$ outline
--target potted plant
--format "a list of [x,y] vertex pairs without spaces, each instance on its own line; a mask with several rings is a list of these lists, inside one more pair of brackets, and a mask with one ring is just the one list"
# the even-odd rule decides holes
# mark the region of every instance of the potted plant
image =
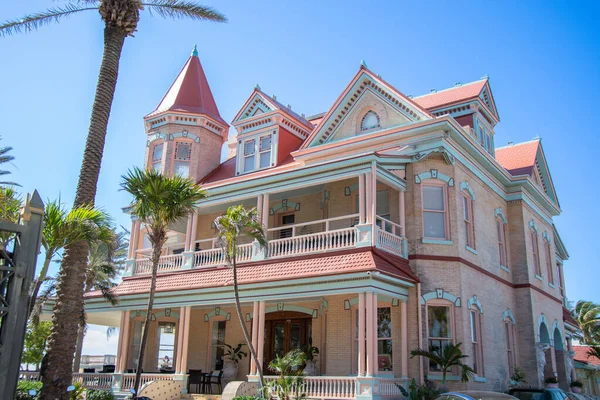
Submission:
[[228,379],[232,379],[236,377],[238,370],[238,365],[239,361],[246,357],[247,357],[247,353],[242,350],[242,348],[247,345],[244,343],[240,343],[235,347],[225,343],[221,346],[225,349],[225,356],[223,368],[223,378]]
[[544,381],[546,385],[547,388],[558,388],[558,381],[556,377],[552,376],[547,378]]
[[305,360],[306,365],[305,365],[303,373],[308,376],[313,376],[317,374],[316,362],[316,358],[315,356],[319,354],[319,350],[317,347],[313,346],[312,337],[309,337],[308,341],[308,345],[304,347],[304,352],[306,356],[306,362]]
[[582,393],[583,383],[580,381],[576,380],[572,382],[571,381],[570,387],[572,392],[577,394]]

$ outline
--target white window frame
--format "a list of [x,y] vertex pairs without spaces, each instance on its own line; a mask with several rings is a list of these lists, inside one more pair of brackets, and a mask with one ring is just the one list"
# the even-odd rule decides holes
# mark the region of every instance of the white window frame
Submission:
[[472,305],[469,310],[470,328],[473,355],[472,356],[472,363],[475,374],[479,377],[484,377],[484,362],[483,357],[482,334],[481,311],[477,305]]
[[[268,131],[264,131],[255,135],[242,139],[238,141],[239,144],[238,155],[240,155],[237,167],[238,175],[241,175],[254,172],[272,167],[276,165],[276,160],[275,156],[277,153],[277,148],[276,144],[277,138],[277,130],[270,130]],[[270,136],[271,141],[269,150],[261,150],[260,146],[261,142],[261,139],[266,137]],[[269,165],[264,167],[260,167],[261,154],[270,153],[270,158]],[[245,171],[245,159],[251,156],[254,156],[254,168]],[[246,144],[250,141],[254,141],[254,152],[250,155],[245,155],[245,150]]]
[[[449,208],[449,202],[448,195],[447,186],[444,181],[434,180],[429,180],[422,182],[421,186],[422,208],[422,218],[423,236],[425,239],[436,240],[450,240],[449,236],[449,218],[448,214]],[[427,236],[425,230],[425,212],[438,213],[443,213],[444,229],[444,237]],[[425,209],[424,192],[425,187],[442,187],[442,191],[444,210],[435,210]]]
[[[156,171],[161,172],[162,172],[162,162],[165,148],[164,144],[166,143],[162,142],[158,142],[160,143],[156,143],[151,147],[150,156],[150,168]],[[158,146],[161,146],[160,154],[160,158],[155,158],[155,153]],[[157,169],[155,166],[156,164],[158,167]]]
[[[455,309],[455,305],[449,301],[437,299],[427,301],[425,308],[425,321],[427,336],[427,342],[426,349],[429,349],[431,345],[430,341],[445,341],[454,344],[456,335],[455,316],[454,317]],[[448,308],[450,336],[449,338],[437,337],[430,336],[429,321],[429,317],[430,307],[444,307]],[[431,368],[430,363],[427,366],[427,373],[440,375],[442,374],[441,370]],[[450,374],[454,374],[453,370]]]
[[[178,163],[183,163],[187,164],[188,170],[187,175],[179,174],[184,178],[190,178],[190,171],[192,155],[192,142],[184,140],[175,141],[173,152],[173,162],[172,166],[173,174],[174,176],[176,171],[175,166]],[[177,147],[181,144],[185,144],[189,146],[189,158],[178,158]]]

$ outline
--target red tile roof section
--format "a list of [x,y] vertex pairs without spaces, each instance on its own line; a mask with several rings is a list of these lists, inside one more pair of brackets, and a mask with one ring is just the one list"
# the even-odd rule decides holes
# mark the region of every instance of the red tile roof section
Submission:
[[159,113],[168,111],[179,112],[184,112],[196,114],[204,114],[220,122],[226,126],[229,126],[221,117],[206,77],[199,59],[196,55],[192,55],[188,60],[167,92],[156,109],[146,117],[150,117]]
[[588,356],[587,351],[588,353],[589,346],[573,346],[573,350],[575,353],[574,359],[581,362],[587,363],[594,366],[600,366],[600,359],[599,359],[595,357]]
[[[203,184],[214,183],[223,180],[236,177],[235,173],[237,156],[234,156],[221,164],[208,174],[197,182]],[[277,167],[262,169],[253,173],[249,173],[239,176],[243,176],[249,178],[259,175],[267,171],[273,170],[291,163],[294,161],[293,157],[290,155],[285,159],[276,166]]]
[[487,78],[481,80],[432,93],[413,98],[413,101],[425,109],[433,109],[452,104],[464,101],[478,97],[487,82]]
[[[345,252],[332,253],[328,255],[318,254],[293,259],[258,262],[243,264],[238,267],[238,277],[240,285],[262,282],[270,282],[293,279],[347,274],[357,272],[378,271],[412,282],[419,282],[418,277],[412,273],[406,260],[394,256],[362,249],[353,249]],[[228,266],[215,268],[199,269],[180,272],[160,274],[157,278],[157,292],[178,291],[232,285],[232,271]],[[114,289],[114,293],[120,296],[132,294],[148,293],[150,284],[150,275],[126,278]],[[88,298],[101,297],[101,293],[97,291],[85,294]]]
[[499,148],[496,148],[495,153],[495,157],[498,162],[513,175],[524,175],[522,174],[532,175],[535,164],[539,143],[539,139],[531,141]]

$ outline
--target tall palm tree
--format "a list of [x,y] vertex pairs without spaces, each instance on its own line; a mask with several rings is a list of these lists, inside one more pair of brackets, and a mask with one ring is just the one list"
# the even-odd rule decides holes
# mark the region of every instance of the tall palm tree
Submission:
[[[102,61],[100,67],[84,154],[74,203],[74,207],[94,203],[109,118],[116,86],[120,59],[125,39],[136,31],[140,16],[140,11],[147,8],[150,14],[156,14],[162,17],[175,19],[184,18],[203,21],[227,22],[224,15],[210,7],[200,5],[192,0],[75,0],[62,6],[54,7],[0,24],[0,36],[10,35],[30,31],[81,12],[97,10],[104,24],[104,45]],[[83,306],[83,293],[86,259],[88,252],[86,241],[81,241],[69,245],[66,249],[60,272],[57,293],[58,300],[53,315],[53,330],[49,343],[47,371],[52,372],[47,376],[43,377],[44,385],[41,395],[42,399],[54,400],[58,398],[63,399],[72,379],[71,366],[78,331],[75,315],[79,314]]]
[[581,341],[585,344],[600,344],[600,306],[592,301],[580,300],[576,303],[573,313],[574,318],[577,320],[580,332],[578,334]]
[[[21,196],[11,187],[0,187],[0,221],[6,222],[17,223],[21,213],[21,208],[23,204]],[[14,238],[14,234],[7,232],[0,232],[0,247],[5,249]]]
[[[14,160],[14,156],[8,154],[12,149],[12,147],[6,146],[2,147],[0,147],[0,165],[7,163],[8,163]],[[0,181],[0,186],[10,185],[11,186],[21,186],[17,184],[18,183],[7,181]],[[0,170],[0,176],[11,174],[11,172],[6,170]]]
[[41,286],[45,282],[50,264],[67,245],[83,240],[89,243],[96,242],[100,243],[112,242],[114,238],[110,217],[103,211],[88,205],[76,207],[68,212],[58,200],[48,202],[43,218],[42,244],[45,254],[43,264],[31,293],[29,313],[33,310]]
[[258,211],[254,208],[247,210],[242,206],[235,206],[229,207],[225,215],[217,217],[214,222],[217,232],[217,240],[224,251],[225,257],[233,272],[233,283],[236,309],[239,321],[247,344],[258,371],[260,379],[261,388],[264,387],[264,380],[262,367],[258,360],[257,353],[252,344],[248,330],[245,324],[240,304],[237,271],[237,264],[238,246],[239,240],[243,237],[255,239],[262,246],[266,246],[266,238],[262,223],[260,222]]
[[442,372],[442,385],[446,385],[446,380],[447,372],[452,368],[457,366],[460,370],[461,382],[468,382],[473,376],[475,372],[471,367],[463,363],[463,360],[469,357],[469,356],[462,353],[461,347],[462,343],[458,343],[456,344],[452,344],[444,345],[441,351],[438,347],[431,346],[429,350],[419,349],[411,351],[411,357],[420,356],[427,358],[438,366]]
[[[118,299],[112,290],[116,285],[116,280],[123,267],[127,256],[128,242],[124,232],[114,233],[111,241],[107,242],[101,241],[95,241],[90,246],[90,252],[88,264],[86,271],[85,293],[96,290],[101,292],[105,300],[114,305],[118,303]],[[84,315],[79,327],[75,357],[73,364],[73,372],[79,372],[83,342],[87,328]],[[111,335],[113,329],[107,328],[107,336]]]
[[[158,265],[162,249],[167,239],[167,232],[170,225],[182,220],[192,213],[197,202],[206,197],[206,192],[191,180],[182,177],[178,175],[171,177],[166,177],[152,169],[144,171],[136,168],[123,177],[121,188],[132,195],[133,199],[130,205],[130,212],[139,218],[141,222],[145,224],[152,247],[151,261],[152,265],[152,273],[148,303],[144,327],[148,327],[152,315]],[[136,397],[138,393],[148,333],[148,329],[144,328],[142,335],[137,365],[136,377],[134,387]]]

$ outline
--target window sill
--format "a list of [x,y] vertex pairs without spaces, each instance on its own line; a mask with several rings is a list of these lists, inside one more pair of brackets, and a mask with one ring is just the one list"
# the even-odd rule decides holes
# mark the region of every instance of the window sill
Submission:
[[500,269],[506,271],[506,272],[510,272],[510,269],[508,267],[501,265],[500,264]]
[[[443,379],[441,372],[440,374],[427,374],[427,380],[434,381],[442,381]],[[447,375],[446,378],[447,381],[460,381],[462,377],[458,376],[452,375]]]
[[535,278],[541,281],[543,281],[543,278],[539,275],[535,274]]
[[478,254],[476,250],[473,248],[467,245],[465,246],[466,250],[467,250],[476,255]]
[[549,282],[548,285],[553,288],[556,288],[554,284]]
[[452,240],[438,239],[422,238],[422,243],[427,244],[437,244],[448,245],[452,245]]
[[477,382],[485,383],[487,382],[487,378],[485,377],[480,377],[476,375],[473,378],[474,381]]

